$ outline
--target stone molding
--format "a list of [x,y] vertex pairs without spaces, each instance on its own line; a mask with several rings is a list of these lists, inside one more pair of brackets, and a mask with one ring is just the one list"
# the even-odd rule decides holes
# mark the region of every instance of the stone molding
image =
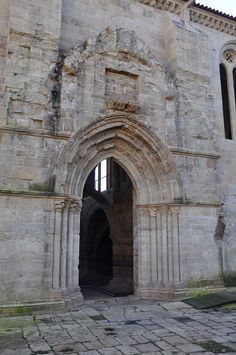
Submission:
[[160,205],[146,205],[138,206],[139,218],[138,226],[139,225],[138,235],[140,254],[139,280],[139,288],[142,289],[148,288],[153,290],[157,290],[161,287],[165,287],[170,286],[174,288],[178,286],[182,281],[181,262],[180,224],[179,217],[180,208],[176,206],[170,206],[164,204]]
[[79,276],[78,272],[79,258],[79,250],[80,226],[78,222],[80,218],[80,212],[82,207],[82,203],[81,199],[69,197],[71,198],[65,198],[60,201],[55,201],[54,208],[55,213],[54,218],[54,232],[53,255],[53,266],[52,285],[53,289],[64,291],[74,289],[79,289]]
[[[216,30],[222,32],[235,36],[236,34],[236,25],[235,21],[222,16],[217,15],[209,11],[205,11],[201,9],[195,8],[193,4],[190,9],[190,21]],[[165,1],[161,0],[135,0],[144,4],[163,11],[167,11],[175,14],[179,16],[181,15],[184,4],[185,5],[182,1],[172,0]]]
[[[26,135],[34,137],[45,138],[68,141],[73,135],[75,133],[65,133],[53,135],[42,132],[37,132],[32,130],[28,130],[16,128],[0,127],[0,132],[3,133],[9,133],[19,135]],[[205,152],[189,150],[184,148],[171,146],[168,146],[172,154],[177,155],[183,155],[190,156],[207,158],[214,159],[218,159],[222,156],[220,154],[212,152]],[[139,109],[139,107],[137,104],[137,109]]]
[[[112,157],[122,164],[127,169],[135,188],[142,185],[142,189],[136,189],[137,193],[137,200],[139,204],[147,202],[166,201],[173,201],[182,197],[182,191],[181,182],[178,175],[174,158],[166,145],[162,142],[160,137],[150,128],[130,115],[118,113],[112,115],[102,116],[95,121],[82,128],[70,138],[68,142],[62,149],[55,166],[55,174],[57,175],[56,188],[56,192],[67,193],[71,195],[82,196],[83,192],[82,189],[85,179],[93,168],[103,159]],[[71,163],[68,169],[68,162]]]
[[[157,214],[162,208],[166,208],[170,210],[171,211],[175,211],[176,209],[177,213],[181,208],[182,207],[204,207],[220,207],[223,205],[218,201],[214,201],[206,203],[207,202],[194,202],[190,201],[184,202],[185,201],[177,203],[169,202],[157,204],[146,204],[144,205],[140,204],[136,205],[139,211],[147,212],[151,210],[153,211],[155,210]],[[171,212],[174,213],[176,212]]]
[[58,140],[67,140],[70,138],[71,134],[65,133],[50,134],[42,131],[37,131],[35,130],[15,127],[11,127],[3,126],[5,127],[0,127],[0,132],[3,133],[9,133],[19,135],[26,135],[34,137],[40,137]]
[[127,102],[111,99],[110,98],[107,104],[108,109],[114,110],[131,113],[138,113],[140,109],[139,105],[138,105],[135,103]]
[[190,20],[195,23],[197,23],[216,30],[222,32],[235,36],[236,34],[236,26],[235,21],[229,20],[223,17],[218,16],[208,13],[205,11],[200,11],[197,9],[194,9],[190,10]]

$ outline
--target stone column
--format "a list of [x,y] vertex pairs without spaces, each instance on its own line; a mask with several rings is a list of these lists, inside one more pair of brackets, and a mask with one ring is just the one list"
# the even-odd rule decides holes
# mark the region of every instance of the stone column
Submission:
[[157,231],[157,215],[159,212],[159,208],[149,208],[148,211],[149,211],[150,219],[150,235],[151,253],[150,257],[151,263],[151,276],[152,286],[156,285],[157,284],[158,276],[158,269],[157,260],[158,262],[157,255],[157,244],[158,240]]
[[73,219],[73,252],[72,259],[73,257],[72,268],[72,284],[74,288],[79,288],[79,258],[80,238],[80,214],[82,207],[82,203],[81,199],[76,199],[78,200],[74,200],[72,207]]
[[67,284],[66,275],[67,277],[67,248],[68,228],[68,202],[67,200],[62,214],[62,228],[61,245],[61,249],[60,268],[60,272],[61,270],[60,277],[60,287],[63,289],[65,289]]
[[171,232],[171,246],[172,252],[170,256],[170,262],[171,280],[169,280],[175,283],[177,283],[181,281],[181,277],[180,258],[181,258],[180,251],[180,246],[179,225],[179,207],[175,206],[177,207],[171,207],[169,208],[169,212],[171,224],[170,228]]
[[74,244],[73,246],[74,234],[74,219],[75,209],[75,205],[72,200],[69,205],[68,218],[68,236],[67,255],[67,286],[68,288],[72,288],[73,286],[73,250]]
[[60,264],[61,244],[61,239],[62,215],[62,211],[64,207],[64,201],[60,201],[55,203],[55,211],[54,230],[54,234],[53,255],[53,274],[52,283],[53,289],[59,289],[60,285]]
[[151,259],[150,230],[150,223],[149,219],[148,206],[139,206],[138,209],[138,288],[141,289],[150,288],[151,280]]
[[169,242],[168,237],[168,226],[167,211],[167,207],[165,206],[161,206],[161,244],[162,264],[162,277],[161,282],[164,284],[168,282],[169,280],[169,273],[168,254],[168,246]]

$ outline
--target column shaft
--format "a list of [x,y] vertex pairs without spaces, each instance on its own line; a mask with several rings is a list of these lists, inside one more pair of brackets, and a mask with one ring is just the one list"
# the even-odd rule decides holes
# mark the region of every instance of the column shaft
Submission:
[[61,244],[60,246],[61,240],[61,233],[62,223],[61,225],[62,219],[62,210],[64,206],[64,205],[63,201],[55,205],[55,215],[54,234],[53,255],[53,276],[52,281],[53,289],[58,289],[60,286],[60,262]]
[[62,216],[62,228],[61,247],[61,263],[60,286],[61,288],[65,288],[66,286],[66,279],[67,259],[67,242],[68,234],[67,236],[68,230],[68,206],[65,206]]

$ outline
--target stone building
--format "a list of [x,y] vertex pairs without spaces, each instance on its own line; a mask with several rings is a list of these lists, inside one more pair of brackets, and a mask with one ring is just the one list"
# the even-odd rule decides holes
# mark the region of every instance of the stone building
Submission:
[[116,294],[135,294],[145,298],[168,299],[187,294],[198,287],[216,288],[236,283],[236,118],[235,112],[236,64],[236,19],[220,12],[183,0],[0,0],[0,172],[0,304],[46,302],[52,304],[81,300],[85,286],[97,287]]

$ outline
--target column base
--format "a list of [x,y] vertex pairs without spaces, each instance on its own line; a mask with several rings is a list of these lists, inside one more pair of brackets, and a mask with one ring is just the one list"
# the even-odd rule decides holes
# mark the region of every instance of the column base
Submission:
[[127,279],[116,277],[109,282],[109,284],[103,287],[104,290],[109,293],[113,296],[117,297],[122,296],[127,296],[133,294],[133,280],[128,278]]
[[70,288],[60,289],[62,298],[65,303],[65,306],[67,310],[72,309],[84,303],[84,298],[81,292],[80,286],[75,288]]

